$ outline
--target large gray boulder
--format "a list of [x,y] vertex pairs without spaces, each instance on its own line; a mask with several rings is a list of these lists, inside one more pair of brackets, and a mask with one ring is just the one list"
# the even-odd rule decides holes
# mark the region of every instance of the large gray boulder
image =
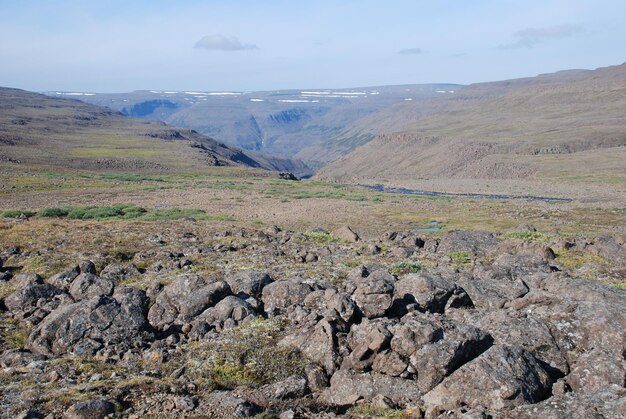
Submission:
[[7,308],[14,313],[19,312],[27,312],[35,308],[42,300],[45,302],[52,300],[56,295],[64,294],[63,291],[49,284],[33,284],[17,290],[4,299],[4,303]]
[[28,339],[26,347],[35,352],[50,356],[71,353],[77,355],[91,355],[103,347],[114,347],[121,352],[137,346],[142,346],[154,339],[154,334],[145,316],[147,309],[148,301],[143,291],[132,289],[126,289],[117,294],[115,298],[108,296],[98,296],[91,299],[61,306],[52,312],[37,326],[33,329]]
[[148,319],[153,326],[162,330],[166,329],[173,324],[180,324],[192,320],[206,309],[215,305],[225,297],[231,294],[230,288],[226,282],[222,281],[207,283],[204,279],[197,275],[182,275],[175,281],[163,289],[156,298],[155,304],[150,309],[148,315]]
[[489,409],[498,410],[507,409],[526,404],[539,402],[549,396],[552,382],[548,373],[531,353],[520,348],[496,345],[477,358],[461,367],[449,376],[441,383],[423,397],[427,409],[434,413],[447,410],[453,410],[462,406],[475,407],[483,406]]
[[372,272],[364,271],[365,277],[358,278],[356,282],[356,288],[352,296],[352,298],[356,303],[364,317],[372,319],[383,316],[392,305],[394,288],[395,278],[385,270],[381,269],[377,269]]
[[91,299],[91,298],[104,295],[112,295],[114,288],[114,284],[111,280],[88,273],[82,273],[73,280],[69,288],[69,292],[75,300]]
[[434,313],[442,313],[448,308],[455,308],[469,306],[473,303],[466,293],[465,290],[454,283],[438,275],[419,273],[421,274],[409,274],[401,278],[395,283],[394,298],[398,302],[402,301],[405,304],[417,304],[420,309],[426,311]]
[[388,375],[376,373],[359,373],[346,369],[342,369],[334,374],[331,379],[329,388],[324,391],[320,397],[320,401],[331,406],[345,407],[353,405],[359,400],[372,401],[375,397],[380,396],[386,397],[396,404],[402,406],[409,404],[414,404],[418,402],[422,394],[412,381]]
[[303,282],[299,279],[290,279],[292,280],[277,281],[265,286],[262,292],[262,299],[266,313],[270,314],[274,313],[278,313],[291,306],[302,305],[307,295],[313,291],[310,285]]
[[252,270],[243,270],[233,274],[227,275],[225,279],[234,294],[244,298],[250,297],[259,298],[264,287],[272,282],[272,280],[268,273]]

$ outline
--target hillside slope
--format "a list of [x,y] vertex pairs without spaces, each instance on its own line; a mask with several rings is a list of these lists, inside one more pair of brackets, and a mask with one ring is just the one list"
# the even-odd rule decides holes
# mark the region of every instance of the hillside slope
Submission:
[[445,179],[535,180],[626,185],[626,175],[626,68],[626,64],[592,71],[568,71],[526,79],[471,85],[448,97],[389,110],[370,117],[370,124],[376,124],[387,131],[374,140],[324,168],[318,174],[319,178],[345,181],[378,182],[408,185],[417,184],[422,180]]
[[[366,129],[356,135],[349,130],[352,123],[401,102],[426,100],[461,87],[451,84],[426,84],[353,88],[349,89],[312,89],[248,92],[158,91],[139,91],[113,94],[68,92],[46,92],[53,97],[72,97],[97,105],[106,106],[130,116],[162,121],[172,125],[189,128],[241,148],[258,151],[285,158],[299,158],[316,167],[322,166],[374,138],[374,134]],[[336,142],[342,146],[333,147]]]
[[173,128],[161,122],[140,120],[124,116],[116,111],[75,100],[56,98],[11,88],[0,88],[0,162],[13,165],[56,166],[84,169],[138,171],[190,171],[209,166],[241,165],[272,170],[294,171],[301,175],[309,174],[309,170],[304,164],[286,159],[275,159],[260,155],[249,154],[187,129]]

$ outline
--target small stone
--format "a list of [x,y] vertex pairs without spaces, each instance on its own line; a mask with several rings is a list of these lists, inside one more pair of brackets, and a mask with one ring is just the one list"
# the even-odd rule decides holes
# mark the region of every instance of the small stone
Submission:
[[196,406],[196,402],[193,398],[189,397],[185,397],[179,396],[181,397],[176,397],[174,401],[177,409],[185,411],[190,411],[194,410]]

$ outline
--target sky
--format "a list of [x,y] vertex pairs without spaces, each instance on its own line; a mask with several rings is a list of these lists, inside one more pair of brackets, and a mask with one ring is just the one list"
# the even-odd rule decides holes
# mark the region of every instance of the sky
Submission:
[[151,89],[168,90],[243,91],[309,88],[332,88],[444,82],[465,84],[522,77],[572,68],[590,69],[623,63],[626,59],[626,1],[620,0],[229,0],[218,1],[112,0],[93,1],[86,0],[0,0],[0,85],[36,91],[122,92]]

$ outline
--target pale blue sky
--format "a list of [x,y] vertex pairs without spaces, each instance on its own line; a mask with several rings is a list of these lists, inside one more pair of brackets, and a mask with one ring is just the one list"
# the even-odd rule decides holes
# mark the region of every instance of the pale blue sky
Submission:
[[40,91],[51,90],[118,92],[142,89],[197,90],[267,90],[293,88],[342,87],[438,82],[468,83],[528,76],[570,68],[594,68],[626,62],[626,1],[622,0],[375,0],[308,1],[264,0],[199,1],[119,0],[95,1],[79,0],[39,1],[29,0],[0,0],[0,85]]

